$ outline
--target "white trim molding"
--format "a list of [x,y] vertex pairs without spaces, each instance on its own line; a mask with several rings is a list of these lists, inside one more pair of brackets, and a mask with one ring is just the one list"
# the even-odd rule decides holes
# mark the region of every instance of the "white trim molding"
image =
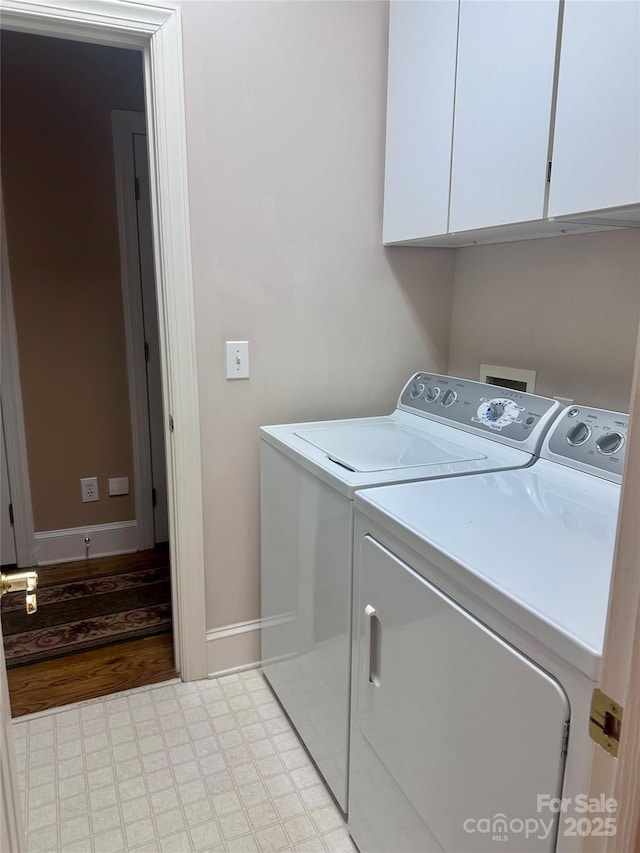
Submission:
[[167,448],[167,469],[174,628],[175,661],[184,681],[207,676],[200,426],[196,365],[195,329],[187,181],[186,138],[180,13],[179,8],[118,0],[0,0],[3,28],[104,44],[141,49],[144,57],[147,130],[148,134],[156,279],[159,318]]
[[261,666],[261,637],[262,619],[255,619],[244,622],[232,624],[207,631],[206,637],[207,645],[208,677],[212,678]]
[[124,323],[135,485],[135,510],[138,523],[139,548],[142,550],[155,547],[152,493],[152,473],[146,366],[144,352],[145,335],[139,261],[135,181],[132,140],[132,133],[146,134],[145,113],[120,110],[111,110],[119,237],[121,278],[124,312]]
[[0,281],[1,299],[0,312],[1,326],[0,337],[1,349],[0,360],[2,412],[11,498],[14,510],[14,534],[18,567],[31,567],[35,562],[33,543],[34,526],[21,386],[20,381],[18,346],[10,276],[3,203],[0,192]]
[[103,557],[136,552],[138,538],[137,521],[127,521],[82,527],[34,532],[34,549],[37,566],[81,560],[87,558]]
[[3,28],[46,36],[57,36],[82,41],[125,47],[138,46],[158,31],[170,17],[177,14],[177,9],[136,2],[125,0],[1,0],[0,7]]
[[179,583],[172,584],[173,612],[180,614],[179,631],[173,625],[177,659],[183,680],[199,679],[207,674],[201,450],[188,196],[182,48],[179,12],[167,10],[167,21],[152,37],[145,52],[145,76],[152,205],[160,340],[163,368],[162,386],[167,392],[164,400],[166,432],[169,443],[167,477],[172,567],[180,567]]
[[213,672],[208,675],[208,679],[213,679],[220,678],[225,676],[260,668],[261,664],[258,660],[252,663]]

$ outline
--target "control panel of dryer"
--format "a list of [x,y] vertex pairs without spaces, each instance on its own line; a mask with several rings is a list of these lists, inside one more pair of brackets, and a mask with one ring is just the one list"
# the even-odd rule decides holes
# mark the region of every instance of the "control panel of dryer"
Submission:
[[627,414],[598,409],[585,406],[572,406],[565,410],[549,434],[544,446],[541,456],[577,469],[586,471],[616,482],[621,482],[622,477],[629,418]]
[[522,447],[535,453],[549,423],[562,407],[558,401],[536,395],[465,379],[442,375],[419,372],[409,380],[399,399],[399,408],[475,432],[480,432],[506,444]]

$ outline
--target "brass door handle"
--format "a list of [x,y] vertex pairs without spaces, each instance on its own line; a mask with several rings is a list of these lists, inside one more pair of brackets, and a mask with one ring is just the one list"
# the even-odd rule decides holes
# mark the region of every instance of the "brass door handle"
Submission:
[[0,573],[0,598],[7,593],[23,590],[26,592],[26,610],[28,614],[32,614],[36,612],[37,608],[37,602],[36,593],[38,581],[38,575],[36,571],[31,570],[8,573]]

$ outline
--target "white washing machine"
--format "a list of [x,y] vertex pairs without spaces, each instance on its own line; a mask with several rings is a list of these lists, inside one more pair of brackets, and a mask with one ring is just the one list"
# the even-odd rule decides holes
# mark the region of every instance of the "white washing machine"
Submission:
[[530,465],[548,426],[560,408],[557,401],[448,376],[418,373],[407,383],[391,416],[264,427],[260,430],[261,508],[262,649],[263,671],[342,809],[346,812],[350,698],[353,499],[359,489],[406,481],[445,478]]
[[[550,429],[538,460],[528,468],[455,479],[398,485],[358,492],[355,498],[354,567],[354,652],[350,762],[349,829],[361,853],[478,853],[486,851],[579,851],[585,834],[612,834],[612,814],[583,812],[588,786],[593,745],[587,732],[591,697],[598,680],[606,620],[628,416],[580,406],[566,409]],[[553,812],[553,798],[567,797],[564,812]]]

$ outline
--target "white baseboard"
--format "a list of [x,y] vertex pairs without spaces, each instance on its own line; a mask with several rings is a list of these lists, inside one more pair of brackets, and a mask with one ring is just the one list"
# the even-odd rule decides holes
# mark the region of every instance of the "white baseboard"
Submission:
[[233,624],[207,631],[206,638],[207,658],[208,677],[212,678],[260,666],[261,652],[261,635],[262,619],[256,619],[245,622]]
[[89,558],[118,555],[138,551],[138,530],[136,520],[91,526],[57,530],[34,532],[34,552],[37,565],[67,562],[84,559],[87,555],[85,537],[89,537],[90,541],[88,554]]
[[261,661],[255,661],[244,665],[230,668],[225,670],[221,670],[210,673],[206,678],[214,679],[255,669],[259,669],[261,666]]

